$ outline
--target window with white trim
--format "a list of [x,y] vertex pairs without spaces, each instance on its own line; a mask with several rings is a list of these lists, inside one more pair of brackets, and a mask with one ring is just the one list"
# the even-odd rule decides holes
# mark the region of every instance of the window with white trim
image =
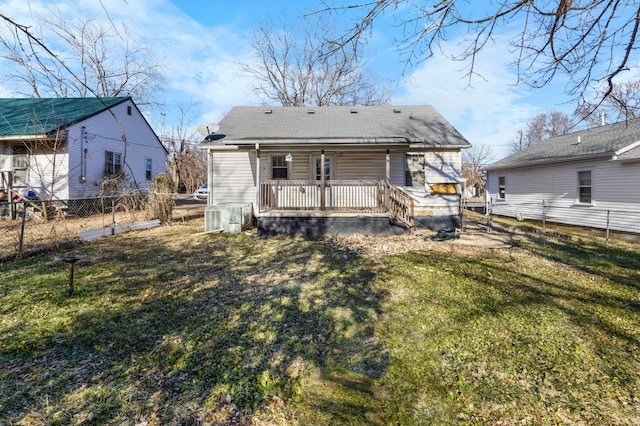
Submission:
[[591,170],[583,170],[577,172],[578,188],[578,202],[588,204],[592,203],[592,175]]
[[506,197],[506,176],[499,176],[498,181],[499,179],[498,186],[498,199],[504,200]]
[[425,158],[424,154],[406,154],[405,182],[405,186],[410,187],[424,187],[425,183]]
[[105,151],[105,165],[104,172],[105,176],[115,176],[121,174],[122,170],[122,157],[121,153],[110,151]]
[[285,156],[272,156],[272,179],[288,179],[288,163]]

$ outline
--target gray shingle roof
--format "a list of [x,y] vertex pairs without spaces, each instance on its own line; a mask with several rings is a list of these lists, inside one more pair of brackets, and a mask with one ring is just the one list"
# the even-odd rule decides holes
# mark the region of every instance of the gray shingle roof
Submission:
[[627,151],[618,156],[618,160],[623,160],[627,161],[631,160],[636,161],[640,161],[640,146],[637,146],[637,147],[630,149]]
[[[547,139],[487,166],[485,170],[489,171],[555,163],[575,160],[613,156],[618,151],[640,140],[640,118],[589,129]],[[627,157],[639,154],[634,149],[623,155]]]
[[0,137],[41,135],[50,133],[58,129],[62,129],[92,116],[129,99],[128,97],[113,97],[109,98],[0,98]]
[[422,143],[427,145],[447,147],[469,147],[469,143],[448,121],[431,106],[363,106],[349,107],[327,106],[325,107],[235,107],[220,121],[218,133],[225,136],[217,144],[238,144],[259,142],[297,143],[330,142],[371,144],[380,143]]

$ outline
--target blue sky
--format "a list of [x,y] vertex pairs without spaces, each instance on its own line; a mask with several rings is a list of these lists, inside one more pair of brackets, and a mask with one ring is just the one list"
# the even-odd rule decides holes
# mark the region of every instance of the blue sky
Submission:
[[[238,61],[251,61],[246,38],[250,36],[252,26],[261,23],[270,15],[277,20],[283,12],[289,17],[319,4],[319,0],[104,0],[0,0],[0,11],[20,22],[28,23],[37,13],[46,13],[47,8],[59,7],[71,17],[80,15],[106,19],[105,9],[113,21],[123,21],[153,52],[157,60],[165,66],[167,79],[165,92],[160,100],[165,104],[160,110],[150,112],[149,120],[159,134],[178,121],[178,107],[192,105],[196,113],[192,125],[218,122],[231,107],[238,105],[259,105],[259,101],[251,91],[251,80],[239,71]],[[463,64],[441,57],[435,57],[403,73],[402,56],[394,47],[393,40],[397,30],[389,17],[376,24],[366,54],[372,72],[382,80],[390,80],[393,90],[391,103],[399,105],[416,104],[431,104],[443,114],[472,144],[491,148],[492,161],[508,155],[518,130],[536,114],[553,110],[572,112],[573,107],[563,95],[561,84],[534,92],[523,86],[515,86],[516,76],[508,67],[510,60],[506,39],[496,38],[496,44],[486,48],[476,66],[483,78],[474,78],[470,86],[464,76]],[[0,96],[14,96],[12,88],[0,82]],[[458,41],[453,37],[444,48],[455,49]]]

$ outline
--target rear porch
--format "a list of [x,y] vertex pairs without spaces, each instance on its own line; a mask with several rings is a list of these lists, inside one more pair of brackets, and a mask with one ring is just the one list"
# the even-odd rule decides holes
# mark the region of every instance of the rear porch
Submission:
[[257,221],[259,235],[295,235],[314,236],[328,234],[347,234],[360,233],[374,235],[391,235],[404,233],[414,228],[414,201],[412,197],[386,180],[270,180],[260,183],[259,210]]

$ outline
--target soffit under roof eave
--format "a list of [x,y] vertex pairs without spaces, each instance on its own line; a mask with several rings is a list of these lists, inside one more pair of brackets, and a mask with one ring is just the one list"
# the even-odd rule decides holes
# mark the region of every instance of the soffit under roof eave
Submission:
[[34,141],[51,140],[55,140],[56,138],[51,136],[40,134],[42,135],[14,135],[0,136],[0,141],[5,142],[17,142]]
[[[362,152],[383,152],[387,151],[394,152],[413,152],[407,145],[371,145],[367,146],[359,145],[265,145],[259,145],[261,152],[282,152],[286,151],[299,152],[319,152],[323,150],[331,152],[347,152],[351,151]],[[214,152],[247,151],[255,151],[255,145],[234,145],[230,146],[199,146],[198,149],[205,149]]]
[[235,140],[231,139],[221,141],[226,145],[255,145],[257,143],[264,146],[271,145],[280,145],[293,146],[298,145],[302,146],[311,145],[375,145],[383,144],[390,145],[402,145],[406,146],[412,143],[422,143],[422,140],[410,140],[406,138],[396,137],[388,138],[328,138],[306,139],[287,139],[283,138],[273,139],[247,139]]
[[198,144],[197,148],[202,150],[223,151],[236,151],[240,148],[236,145],[229,145],[213,144],[209,144],[205,142]]
[[470,148],[471,146],[470,144],[458,145],[453,145],[431,144],[425,144],[421,143],[419,144],[410,144],[409,146],[410,150],[431,150],[429,151],[438,150],[457,150]]

